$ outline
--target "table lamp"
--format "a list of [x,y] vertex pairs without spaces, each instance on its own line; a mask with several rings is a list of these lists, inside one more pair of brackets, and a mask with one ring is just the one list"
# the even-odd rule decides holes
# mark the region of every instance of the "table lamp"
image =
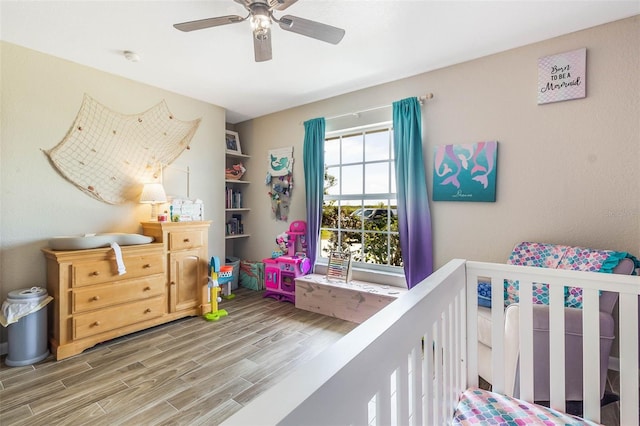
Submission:
[[162,184],[160,183],[145,183],[140,198],[140,203],[147,203],[152,205],[151,214],[151,221],[157,220],[157,205],[167,202],[166,194]]

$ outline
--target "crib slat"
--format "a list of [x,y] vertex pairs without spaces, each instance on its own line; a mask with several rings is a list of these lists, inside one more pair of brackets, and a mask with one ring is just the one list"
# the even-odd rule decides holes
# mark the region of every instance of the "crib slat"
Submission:
[[583,332],[583,400],[584,408],[583,417],[596,422],[600,422],[600,346],[599,342],[600,338],[599,309],[599,292],[594,289],[589,289],[583,288],[583,308],[582,310]]
[[640,400],[639,391],[639,386],[638,369],[640,365],[639,359],[638,332],[638,296],[635,294],[620,294],[619,299],[619,320],[620,378],[620,425],[635,424],[640,420],[638,401]]
[[471,387],[477,387],[479,383],[478,374],[478,348],[477,344],[478,340],[478,309],[477,302],[478,300],[477,287],[478,274],[469,273],[467,276],[466,287],[466,294],[465,305],[463,308],[463,314],[465,318],[466,326],[466,334],[462,334],[462,345],[463,351],[466,351],[466,359],[467,367],[463,372],[463,379],[462,383]]
[[411,380],[410,405],[411,420],[410,424],[415,426],[423,424],[423,413],[422,398],[423,392],[421,380],[424,380],[421,360],[422,360],[423,347],[422,342],[417,342],[416,345],[412,351],[410,360],[411,364]]
[[444,417],[442,405],[443,403],[443,387],[442,378],[443,374],[442,367],[442,325],[440,320],[435,323],[434,339],[434,370],[435,374],[434,385],[434,405],[436,424],[442,424]]
[[466,387],[464,384],[462,377],[464,364],[459,361],[463,359],[461,348],[462,348],[461,330],[463,330],[465,318],[462,313],[461,305],[465,294],[461,290],[455,300],[454,309],[454,316],[455,320],[454,329],[454,344],[455,374],[454,379],[456,395],[460,394]]
[[453,385],[453,372],[454,368],[453,357],[453,307],[451,303],[449,303],[444,313],[445,318],[444,327],[444,333],[445,337],[444,342],[444,356],[445,360],[444,363],[446,375],[445,376],[445,400],[447,404],[445,407],[445,412],[453,412],[454,410],[455,395],[453,393],[454,386]]
[[532,282],[528,281],[520,280],[519,290],[522,299],[530,303],[520,303],[519,314],[519,327],[520,349],[519,353],[520,373],[520,382],[519,397],[524,400],[531,402],[534,400],[533,345],[533,313],[531,299],[532,301]]
[[565,319],[564,314],[564,287],[561,285],[550,285],[549,288],[550,305],[549,310],[549,334],[550,346],[549,350],[550,362],[549,372],[550,376],[550,406],[555,409],[564,412],[565,408],[565,328],[564,323]]
[[382,386],[380,386],[380,389],[376,396],[376,425],[387,425],[391,424],[391,400],[390,383],[390,379]]
[[504,355],[504,300],[503,279],[496,277],[491,277],[492,299],[492,310],[491,308],[492,328],[492,379],[493,391],[499,393],[505,393]]
[[408,365],[409,360],[407,357],[407,360],[399,365],[398,369],[396,372],[396,403],[397,407],[396,411],[397,425],[409,425],[409,401],[408,390],[409,386]]
[[434,420],[436,423],[441,421],[440,414],[441,392],[442,387],[441,376],[442,371],[441,364],[441,341],[440,324],[438,320],[434,324],[432,339],[433,345],[433,389],[433,400]]
[[431,342],[433,342],[433,329],[431,328],[423,335],[424,339],[422,343],[423,347],[423,360],[422,364],[423,384],[423,392],[424,396],[422,402],[424,420],[424,424],[434,424],[435,419],[434,414],[434,404],[433,406],[434,396],[433,388],[434,382],[434,367],[433,347]]

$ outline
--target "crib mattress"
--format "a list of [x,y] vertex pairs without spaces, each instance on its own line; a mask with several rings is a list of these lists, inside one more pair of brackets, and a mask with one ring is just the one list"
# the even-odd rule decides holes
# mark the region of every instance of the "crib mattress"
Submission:
[[470,388],[464,392],[454,414],[453,425],[504,425],[508,426],[515,425],[596,425],[598,424],[545,407],[477,388]]

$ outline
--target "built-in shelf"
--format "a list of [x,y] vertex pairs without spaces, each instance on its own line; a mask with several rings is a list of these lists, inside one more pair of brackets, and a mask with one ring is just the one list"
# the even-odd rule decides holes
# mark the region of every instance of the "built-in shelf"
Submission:
[[[226,193],[225,206],[243,206],[239,208],[225,208],[225,232],[247,231],[242,225],[243,216],[250,213],[251,209],[243,205],[245,201],[242,197],[250,182],[242,179],[237,180],[231,179],[225,179]],[[246,164],[246,161],[250,159],[249,155],[237,153],[237,152],[225,150],[226,168],[230,168],[239,162]],[[234,234],[236,233],[225,234],[225,240],[230,240],[232,241],[240,239],[249,238],[250,234],[246,233]],[[227,248],[232,250],[232,246]],[[232,245],[231,241],[229,244]]]
[[250,234],[236,234],[232,235],[227,235],[226,234],[225,239],[233,239],[246,238],[250,237]]
[[249,159],[250,157],[249,155],[237,153],[236,152],[227,150],[225,153],[226,157],[240,158]]

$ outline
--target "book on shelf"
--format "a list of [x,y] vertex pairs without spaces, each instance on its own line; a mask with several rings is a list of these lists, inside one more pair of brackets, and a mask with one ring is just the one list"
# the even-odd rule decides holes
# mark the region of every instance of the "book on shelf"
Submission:
[[244,231],[242,221],[242,215],[238,214],[233,214],[231,218],[227,221],[226,226],[226,235],[239,235],[244,234]]
[[230,209],[237,209],[242,208],[243,203],[242,198],[242,192],[232,189],[234,188],[227,187],[226,190],[225,204],[225,208]]

